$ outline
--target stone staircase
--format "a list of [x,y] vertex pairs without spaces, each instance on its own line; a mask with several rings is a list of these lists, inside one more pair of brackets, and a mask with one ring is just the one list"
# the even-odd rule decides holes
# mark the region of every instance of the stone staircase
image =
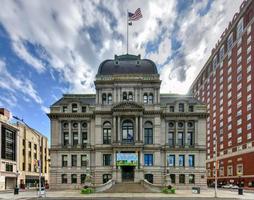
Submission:
[[124,182],[122,183],[117,183],[114,185],[109,189],[103,192],[108,193],[147,193],[152,192],[139,183],[128,182]]

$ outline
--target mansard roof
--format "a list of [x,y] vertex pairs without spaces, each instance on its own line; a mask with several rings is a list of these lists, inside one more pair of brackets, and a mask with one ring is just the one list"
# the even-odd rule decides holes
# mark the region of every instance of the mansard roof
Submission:
[[53,106],[58,106],[65,105],[76,102],[77,103],[79,103],[85,105],[95,105],[96,97],[96,95],[94,94],[64,94],[62,98],[61,98],[52,105]]
[[172,94],[160,94],[160,104],[163,105],[169,104],[173,104],[177,102],[186,102],[190,104],[198,104],[203,105],[203,103],[197,99],[192,96],[188,95]]
[[126,74],[158,74],[157,68],[155,64],[152,60],[146,59],[141,59],[139,54],[137,57],[136,55],[124,54],[126,55],[121,55],[119,56],[115,55],[115,60],[111,59],[103,61],[100,65],[98,71],[97,75],[107,75]]

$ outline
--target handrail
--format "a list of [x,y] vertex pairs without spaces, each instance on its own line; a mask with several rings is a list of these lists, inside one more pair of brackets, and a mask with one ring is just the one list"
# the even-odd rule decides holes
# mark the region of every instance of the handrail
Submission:
[[94,190],[95,188],[95,192],[102,192],[111,188],[115,183],[115,181],[111,179],[112,180],[110,180],[107,182],[103,184],[96,186],[95,186]]

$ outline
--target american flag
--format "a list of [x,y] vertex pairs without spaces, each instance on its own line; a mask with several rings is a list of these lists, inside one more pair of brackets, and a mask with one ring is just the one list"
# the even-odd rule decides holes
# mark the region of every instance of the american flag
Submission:
[[128,12],[128,17],[129,21],[136,21],[142,18],[142,15],[141,10],[139,7],[135,12],[135,13]]

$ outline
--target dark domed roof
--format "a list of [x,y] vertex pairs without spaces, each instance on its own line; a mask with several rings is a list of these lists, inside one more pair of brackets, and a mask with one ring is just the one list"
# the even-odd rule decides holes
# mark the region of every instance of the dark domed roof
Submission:
[[97,75],[105,75],[124,74],[158,74],[157,68],[154,62],[148,59],[140,59],[140,55],[136,56],[137,55],[124,54],[126,55],[121,55],[119,56],[115,55],[115,59],[113,60],[106,60],[101,63],[99,67]]

